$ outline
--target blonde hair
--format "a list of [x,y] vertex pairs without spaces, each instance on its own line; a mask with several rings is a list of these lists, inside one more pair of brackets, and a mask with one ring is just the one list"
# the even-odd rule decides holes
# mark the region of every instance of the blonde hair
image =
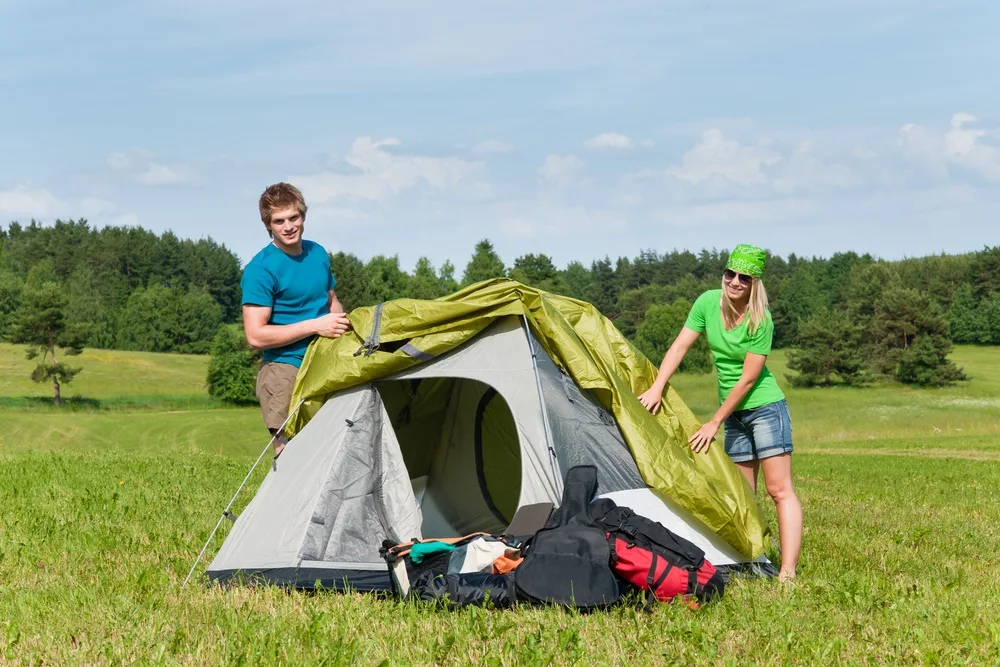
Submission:
[[[746,316],[748,321],[748,330],[751,335],[755,334],[757,330],[769,315],[768,310],[769,306],[767,294],[761,279],[754,277],[750,289],[750,294]],[[725,279],[722,279],[722,288],[721,307],[724,324],[727,330],[733,329],[740,320],[740,314],[727,292]]]

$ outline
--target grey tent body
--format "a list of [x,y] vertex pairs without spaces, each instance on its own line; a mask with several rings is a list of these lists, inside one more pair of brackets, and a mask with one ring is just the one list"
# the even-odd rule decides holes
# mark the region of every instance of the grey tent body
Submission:
[[699,520],[646,486],[613,416],[561,371],[533,339],[522,317],[502,318],[462,346],[401,373],[331,395],[320,410],[290,442],[244,511],[240,514],[206,574],[215,582],[248,579],[303,588],[389,590],[388,566],[378,553],[383,543],[503,531],[519,506],[542,502],[560,503],[562,474],[574,465],[594,464],[599,472],[598,494],[658,522],[704,549],[707,559],[721,569],[773,570],[764,555],[751,564]]

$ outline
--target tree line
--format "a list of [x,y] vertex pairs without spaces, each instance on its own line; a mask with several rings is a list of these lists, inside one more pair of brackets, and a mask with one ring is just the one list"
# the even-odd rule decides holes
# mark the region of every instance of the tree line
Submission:
[[23,343],[18,334],[18,319],[40,308],[43,294],[49,304],[62,302],[64,324],[76,332],[78,342],[88,347],[142,351],[207,353],[220,324],[237,321],[240,315],[240,258],[212,239],[182,240],[169,231],[159,235],[140,228],[114,227],[93,228],[83,220],[56,221],[53,226],[10,224],[7,229],[0,229],[0,340]]
[[[769,255],[764,279],[775,325],[774,348],[791,348],[789,366],[796,373],[788,379],[800,385],[857,384],[885,377],[908,383],[936,386],[965,378],[964,372],[947,359],[954,343],[1000,346],[1000,250],[999,246],[959,255],[942,255],[886,261],[853,252],[835,253],[830,258]],[[487,239],[478,243],[459,280],[450,261],[437,271],[427,259],[421,259],[412,275],[403,270],[395,257],[378,256],[366,262],[342,251],[330,257],[339,282],[338,293],[347,309],[399,297],[436,298],[468,284],[495,277],[505,277],[594,304],[644,354],[657,364],[683,325],[692,303],[705,290],[720,287],[728,249],[658,252],[647,249],[634,258],[598,259],[587,265],[576,260],[560,270],[546,254],[525,254],[506,266]],[[702,337],[686,358],[681,370],[700,372],[712,370],[711,355]]]
[[[233,252],[209,238],[195,241],[133,227],[92,227],[83,219],[0,228],[0,340],[36,345],[29,331],[40,327],[39,312],[49,313],[46,349],[76,351],[86,347],[165,352],[212,353],[212,349],[238,351],[243,367],[256,360],[240,337],[240,262]],[[805,385],[864,382],[884,376],[920,384],[947,383],[965,376],[946,359],[954,343],[1000,346],[1000,246],[959,255],[938,255],[890,262],[848,251],[827,258],[769,255],[765,277],[775,328],[775,348],[792,348],[789,357],[794,382]],[[572,262],[560,269],[547,254],[528,253],[506,264],[485,238],[475,248],[460,274],[450,260],[437,267],[424,257],[409,272],[395,256],[378,255],[365,261],[348,252],[330,254],[339,298],[347,310],[401,297],[434,299],[481,280],[504,277],[591,303],[606,316],[648,357],[657,363],[682,326],[692,302],[705,290],[718,287],[728,254],[726,249],[642,251],[636,257]],[[687,355],[682,370],[695,372],[711,370],[711,356],[703,340]],[[209,388],[242,385],[216,366]]]

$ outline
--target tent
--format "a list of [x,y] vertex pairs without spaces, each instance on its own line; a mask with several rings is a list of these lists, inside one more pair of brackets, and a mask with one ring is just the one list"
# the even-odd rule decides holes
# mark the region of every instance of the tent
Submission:
[[561,499],[563,472],[578,464],[595,464],[599,472],[599,494],[657,521],[699,545],[716,566],[773,571],[763,552],[768,528],[749,486],[718,444],[706,454],[693,454],[685,443],[699,423],[672,387],[668,389],[660,414],[651,416],[638,402],[635,394],[651,384],[657,370],[595,308],[583,302],[545,292],[500,278],[434,301],[402,299],[351,312],[353,331],[338,339],[319,339],[310,345],[293,391],[293,411],[286,429],[293,437],[230,532],[207,573],[220,583],[241,575],[288,586],[380,590],[389,588],[388,570],[378,551],[384,540],[397,541],[503,531],[519,506]]

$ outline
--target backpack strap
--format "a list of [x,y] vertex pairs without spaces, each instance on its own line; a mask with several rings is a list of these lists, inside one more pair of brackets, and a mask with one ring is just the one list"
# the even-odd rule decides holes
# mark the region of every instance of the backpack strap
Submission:
[[[673,564],[667,562],[667,566],[662,574],[656,581],[652,583],[651,588],[653,592],[661,586],[666,579],[669,573],[673,568]],[[654,559],[655,561],[655,554]]]
[[698,574],[697,570],[692,568],[688,570],[688,584],[687,588],[689,594],[700,595],[700,585],[698,581]]

